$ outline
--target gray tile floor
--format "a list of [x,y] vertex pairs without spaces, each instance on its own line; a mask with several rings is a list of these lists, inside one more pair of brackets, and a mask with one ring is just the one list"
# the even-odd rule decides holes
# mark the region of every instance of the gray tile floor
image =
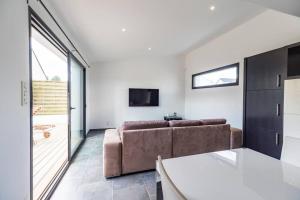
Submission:
[[96,132],[90,133],[90,136],[86,140],[81,149],[78,153],[56,190],[52,196],[51,200],[125,200],[152,200],[156,199],[156,183],[155,178],[156,174],[155,171],[151,171],[118,177],[117,178],[105,179],[102,173],[102,147],[104,132]]

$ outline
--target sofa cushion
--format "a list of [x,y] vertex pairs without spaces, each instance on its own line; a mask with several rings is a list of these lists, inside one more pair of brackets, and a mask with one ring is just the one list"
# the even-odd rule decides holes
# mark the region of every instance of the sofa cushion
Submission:
[[230,149],[230,125],[224,124],[226,125],[210,125],[206,126],[184,127],[173,127],[173,157],[177,157],[190,155],[210,152],[223,150]]
[[131,130],[127,130],[122,132],[122,140],[123,145],[122,152],[122,172],[123,174],[141,171],[155,169],[157,156],[160,155],[164,158],[171,158],[172,154],[172,128],[157,128],[155,129]]
[[203,122],[199,120],[171,120],[173,121],[169,121],[169,126],[172,127],[181,127],[194,126],[198,126],[203,125]]
[[169,125],[168,121],[160,120],[154,120],[152,121],[128,121],[124,122],[123,126],[122,127],[123,130],[132,130],[143,129],[160,128],[169,127]]
[[205,125],[213,125],[226,124],[226,119],[221,118],[219,119],[205,119],[201,120],[204,126]]

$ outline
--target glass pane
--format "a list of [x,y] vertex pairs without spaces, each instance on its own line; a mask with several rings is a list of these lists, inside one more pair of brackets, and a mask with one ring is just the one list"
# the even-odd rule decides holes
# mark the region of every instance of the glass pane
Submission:
[[32,120],[33,124],[32,128],[33,152],[33,199],[40,199],[40,197],[51,184],[55,177],[66,163],[68,158],[68,68],[67,57],[42,35],[32,27],[31,43],[32,76],[32,94],[33,98],[32,113]]
[[225,85],[230,84],[237,83],[238,73],[238,68],[237,66],[233,66],[233,67],[222,69],[210,72],[205,72],[201,74],[197,75],[193,77],[193,87],[205,87],[214,86]]
[[71,151],[72,155],[76,150],[79,145],[84,138],[84,132],[83,117],[84,113],[83,104],[83,96],[84,98],[83,89],[83,69],[81,66],[75,59],[71,58]]

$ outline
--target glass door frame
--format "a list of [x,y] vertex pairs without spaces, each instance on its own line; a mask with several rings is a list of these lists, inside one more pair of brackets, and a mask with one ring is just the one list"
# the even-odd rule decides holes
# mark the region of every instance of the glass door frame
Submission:
[[[45,38],[55,46],[58,45],[61,49],[65,50],[68,61],[68,103],[68,157],[67,161],[61,168],[56,175],[49,184],[44,192],[41,197],[41,199],[49,199],[52,195],[61,180],[66,172],[71,162],[76,155],[79,149],[80,149],[86,138],[86,69],[84,66],[72,53],[47,25],[32,8],[28,5],[28,18],[29,50],[29,85],[30,91],[29,89],[30,101],[30,200],[33,200],[33,114],[32,110],[33,106],[32,78],[32,55],[31,48],[32,50],[31,42],[32,44],[31,37],[32,35],[31,30],[32,27],[33,29],[32,22],[33,19],[39,23],[46,34]],[[83,123],[84,137],[80,144],[73,155],[71,155],[71,140],[70,142],[71,134],[71,104],[70,100],[71,96],[71,89],[70,91],[71,85],[71,56],[83,69]],[[50,41],[50,37],[53,41]],[[54,40],[55,44],[53,44]]]

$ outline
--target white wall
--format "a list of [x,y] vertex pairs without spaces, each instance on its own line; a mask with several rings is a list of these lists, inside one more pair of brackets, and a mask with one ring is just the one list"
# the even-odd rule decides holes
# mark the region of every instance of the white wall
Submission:
[[[186,58],[185,97],[185,117],[189,119],[210,118],[223,117],[227,119],[229,123],[238,128],[242,128],[243,100],[243,84],[244,58],[293,43],[300,41],[300,18],[292,16],[275,11],[268,10],[261,14],[232,30],[220,36],[203,46],[187,54]],[[192,74],[234,63],[240,62],[240,82],[239,86],[191,90],[191,78]]]
[[0,114],[0,124],[1,129],[0,136],[0,199],[22,200],[29,197],[30,159],[29,106],[22,107],[20,91],[21,79],[28,82],[29,74],[28,32],[27,15],[27,9],[25,1],[17,1],[7,0],[0,3],[0,24],[1,28],[0,35],[0,89],[1,93]]
[[[28,23],[28,12],[27,5],[25,0],[0,0],[0,24],[1,28],[0,35],[0,89],[1,93],[0,106],[0,128],[1,126],[0,138],[0,200],[27,200],[30,196],[30,112],[29,104],[21,107],[21,81],[25,81],[29,88],[29,46]],[[64,41],[67,46],[70,46],[54,24],[37,2],[32,0],[30,2],[36,11],[59,37]]]
[[[154,120],[163,119],[163,116],[169,113],[177,112],[180,116],[184,114],[184,74],[183,59],[176,57],[164,57],[156,58],[150,57],[148,58],[141,58],[105,63],[94,64],[89,74],[90,98],[89,106],[90,108],[90,128],[95,129],[99,128],[114,127],[119,127],[124,120]],[[128,88],[155,88],[159,89],[160,95],[159,107],[128,107]]]
[[285,81],[284,90],[284,136],[288,136],[298,138],[300,139],[300,129],[299,125],[300,119],[300,103],[299,105],[300,99],[300,79],[293,79],[291,80],[287,80]]

